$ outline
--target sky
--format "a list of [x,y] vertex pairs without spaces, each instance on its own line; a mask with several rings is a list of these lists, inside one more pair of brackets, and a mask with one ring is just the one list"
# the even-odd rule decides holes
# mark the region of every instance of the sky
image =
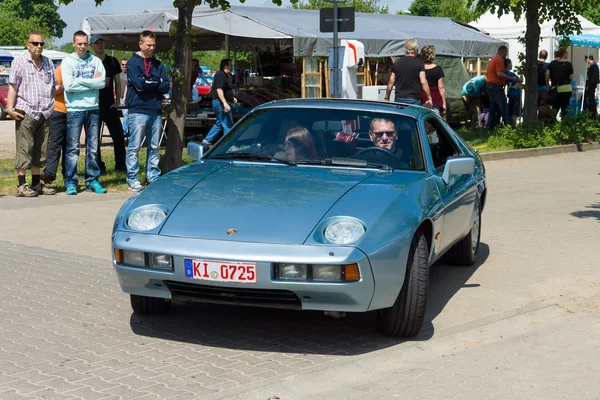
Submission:
[[[65,43],[71,42],[73,33],[78,30],[83,19],[87,16],[102,14],[117,14],[140,13],[147,9],[156,9],[173,8],[173,0],[105,0],[101,6],[95,7],[95,0],[73,0],[73,2],[67,6],[63,5],[59,6],[59,13],[67,25],[63,33],[63,37],[55,41],[59,45]],[[380,0],[379,5],[389,5],[391,14],[399,10],[406,10],[412,2],[412,0]],[[254,6],[270,6],[277,7],[269,0],[246,0],[243,5]],[[232,5],[241,4],[236,0],[230,0]],[[285,6],[289,1],[283,0]]]

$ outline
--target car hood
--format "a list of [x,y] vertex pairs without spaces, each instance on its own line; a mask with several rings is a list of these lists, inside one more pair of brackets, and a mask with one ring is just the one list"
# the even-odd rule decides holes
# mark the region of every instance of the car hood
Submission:
[[171,213],[160,231],[160,235],[209,239],[284,244],[303,244],[315,226],[335,203],[356,185],[376,172],[356,169],[347,169],[234,162],[227,164],[204,178],[188,192]]

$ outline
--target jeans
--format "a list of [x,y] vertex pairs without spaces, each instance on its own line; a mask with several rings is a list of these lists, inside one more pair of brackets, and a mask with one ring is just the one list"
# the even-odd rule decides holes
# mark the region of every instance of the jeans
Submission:
[[152,115],[137,113],[130,113],[128,120],[129,142],[126,155],[127,181],[130,186],[139,181],[138,175],[139,169],[139,163],[138,156],[142,141],[146,136],[147,142],[146,178],[149,184],[159,178],[161,172],[158,166],[160,158],[159,151],[159,147],[162,130],[162,115]]
[[[586,88],[585,93],[585,97],[583,101],[585,105],[585,110],[589,111],[592,115],[592,116],[596,116],[597,114],[597,106],[595,94],[596,89],[595,87],[593,88]],[[47,161],[45,162],[48,162],[48,158]]]
[[508,109],[507,98],[503,88],[504,87],[489,83],[486,83],[485,87],[490,101],[490,110],[488,124],[487,128],[493,129],[498,121],[497,122],[496,113],[499,109],[500,114],[506,125],[512,125],[508,113]]
[[89,110],[87,111],[75,111],[67,112],[67,130],[66,153],[66,160],[65,164],[66,168],[65,186],[78,184],[77,168],[77,164],[80,153],[80,139],[82,127],[84,127],[86,135],[85,140],[86,151],[85,158],[85,181],[87,185],[100,177],[100,169],[97,163],[97,155],[99,131],[99,123],[100,119],[98,110]]
[[204,140],[212,144],[216,140],[214,140],[222,131],[225,136],[233,125],[232,112],[224,113],[223,106],[220,100],[212,100],[212,106],[214,111],[216,115],[216,121],[215,123]]
[[67,130],[67,113],[60,112],[55,110],[52,114],[49,122],[50,124],[50,132],[49,136],[45,167],[43,173],[50,181],[55,181],[59,162],[62,153],[61,172],[64,179],[66,172],[66,167],[65,163]]
[[[105,125],[109,132],[113,142],[115,159],[115,170],[120,171],[126,171],[125,160],[125,147],[124,136],[118,110],[116,108],[108,107],[101,107],[100,112],[100,119]],[[106,166],[102,160],[100,145],[98,148],[98,164],[101,170],[106,170]],[[99,137],[99,143],[101,140],[100,135]]]
[[413,105],[421,105],[421,99],[419,98],[415,98],[410,97],[406,98],[395,98],[395,102]]
[[[125,108],[120,110],[123,116],[122,128],[124,135],[124,136],[128,136],[128,113],[129,115],[128,109]],[[125,105],[125,100],[123,97],[120,102],[120,105],[123,106]]]

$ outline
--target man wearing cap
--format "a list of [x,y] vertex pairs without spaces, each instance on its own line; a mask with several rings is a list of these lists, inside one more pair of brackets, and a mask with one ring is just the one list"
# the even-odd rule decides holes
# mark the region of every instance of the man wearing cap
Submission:
[[467,120],[471,120],[471,126],[475,127],[477,123],[479,115],[481,112],[481,96],[483,88],[486,82],[486,76],[476,76],[465,83],[462,89],[462,97],[467,113]]
[[[101,123],[104,123],[109,132],[113,142],[115,159],[115,171],[126,172],[124,134],[117,107],[122,96],[122,83],[120,76],[122,70],[118,60],[114,57],[105,54],[105,42],[101,34],[95,34],[90,36],[90,42],[94,55],[101,60],[106,72],[105,87],[99,91],[99,114]],[[102,160],[100,147],[101,137],[99,137],[98,156],[98,164],[102,174],[106,172],[106,165]],[[101,136],[102,130],[99,133]]]
[[599,67],[595,62],[594,57],[591,55],[587,57],[587,62],[588,66],[587,75],[585,95],[584,104],[586,104],[586,108],[593,116],[597,116],[597,107],[595,93],[596,95],[596,89],[599,82]]

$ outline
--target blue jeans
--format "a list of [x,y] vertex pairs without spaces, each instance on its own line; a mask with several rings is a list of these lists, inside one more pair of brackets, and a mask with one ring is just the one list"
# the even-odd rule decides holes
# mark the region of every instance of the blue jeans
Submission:
[[[129,115],[128,109],[121,109],[122,114],[124,118],[122,123],[122,127],[123,131],[125,137],[128,136],[128,113]],[[125,103],[125,98],[121,99],[120,105],[124,105]]]
[[139,182],[138,174],[139,170],[139,163],[138,156],[143,138],[147,137],[147,142],[146,178],[149,184],[159,178],[161,172],[158,166],[160,158],[159,151],[160,138],[162,131],[162,115],[152,115],[137,113],[129,113],[128,118],[129,141],[126,155],[127,181],[129,185]]
[[512,126],[508,111],[508,104],[506,95],[503,87],[490,83],[486,83],[485,87],[489,98],[490,104],[490,109],[487,128],[493,129],[498,121],[496,118],[496,113],[499,109],[501,118],[504,120],[505,125],[510,125]]
[[223,106],[220,100],[213,100],[212,103],[213,110],[216,115],[216,121],[215,123],[204,140],[212,144],[214,140],[219,134],[222,130],[224,136],[226,135],[233,125],[232,112],[224,113]]
[[85,181],[87,185],[100,177],[100,169],[97,163],[97,157],[99,133],[99,110],[91,110],[87,111],[71,111],[67,112],[66,160],[65,164],[66,170],[65,185],[78,185],[77,164],[80,153],[80,139],[82,127],[85,128],[85,144],[86,148],[85,163]]
[[418,98],[407,97],[409,98],[395,98],[395,102],[407,104],[416,105],[421,105],[421,100],[420,98],[416,99]]

